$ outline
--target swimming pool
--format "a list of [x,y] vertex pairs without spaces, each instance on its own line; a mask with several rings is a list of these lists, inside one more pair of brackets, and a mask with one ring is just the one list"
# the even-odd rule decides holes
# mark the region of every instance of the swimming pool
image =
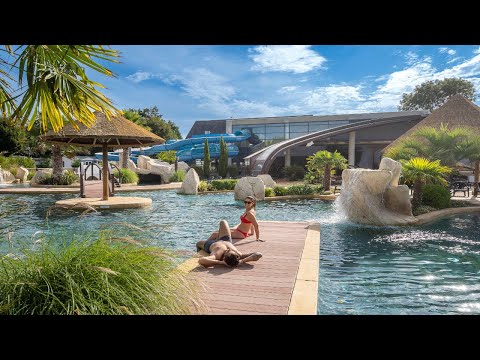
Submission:
[[[321,222],[321,238],[318,306],[318,314],[449,314],[480,313],[480,227],[480,215],[465,215],[446,218],[429,225],[417,227],[372,227],[356,225],[348,222],[336,212],[333,204],[319,200],[266,201],[258,204],[258,220],[308,221],[312,220]],[[136,196],[153,198],[152,208],[115,211],[105,211],[79,216],[79,212],[65,211],[56,211],[46,219],[47,209],[58,200],[79,196],[74,194],[19,195],[0,195],[0,252],[9,252],[7,233],[11,234],[12,239],[33,243],[40,233],[84,235],[106,227],[116,229],[124,235],[132,234],[148,243],[182,251],[186,257],[192,254],[196,241],[206,238],[218,225],[218,221],[224,217],[232,226],[238,223],[243,207],[243,203],[233,201],[233,193],[213,194],[197,196],[182,196],[172,190],[164,191],[122,193],[118,196]],[[123,225],[126,223],[139,227],[142,231]]]

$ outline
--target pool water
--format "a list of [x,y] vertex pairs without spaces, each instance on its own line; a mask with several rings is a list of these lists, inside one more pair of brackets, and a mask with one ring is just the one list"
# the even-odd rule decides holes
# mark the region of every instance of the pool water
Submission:
[[[446,218],[429,225],[414,227],[371,227],[352,224],[337,213],[334,204],[318,200],[266,201],[257,205],[258,220],[297,221],[319,221],[321,225],[321,239],[318,314],[450,314],[469,313],[480,314],[480,215],[465,215]],[[52,213],[47,216],[48,209],[58,200],[79,196],[74,194],[12,195],[0,194],[0,253],[11,252],[11,241],[32,244],[43,234],[76,234],[82,237],[105,228],[113,229],[122,236],[132,236],[146,243],[178,250],[185,257],[192,256],[196,241],[207,238],[217,227],[220,219],[226,219],[232,226],[238,223],[244,203],[233,201],[233,193],[213,194],[197,196],[181,196],[172,191],[122,193],[117,196],[136,196],[152,198],[153,204],[151,208],[89,213],[81,216],[78,211],[71,211],[50,209]]]

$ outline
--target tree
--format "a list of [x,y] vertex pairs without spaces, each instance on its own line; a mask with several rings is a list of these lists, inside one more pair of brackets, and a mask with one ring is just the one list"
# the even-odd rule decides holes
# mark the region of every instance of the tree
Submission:
[[331,172],[333,168],[338,168],[345,169],[348,161],[340,153],[336,151],[332,153],[326,150],[322,150],[307,158],[307,168],[310,174],[317,176],[323,176],[323,187],[325,191],[330,190],[331,182]]
[[471,136],[465,141],[461,144],[462,150],[466,157],[469,161],[474,162],[474,185],[473,196],[477,197],[479,193],[480,161],[480,136],[476,134],[476,133],[472,131]]
[[408,160],[414,157],[423,157],[432,160],[440,160],[442,164],[452,167],[455,167],[457,161],[467,158],[467,154],[470,150],[465,147],[475,130],[467,127],[457,127],[450,130],[447,125],[441,123],[439,128],[429,127],[424,127],[417,130],[403,140],[396,146],[389,149],[383,155],[389,157],[395,160]]
[[174,150],[170,150],[168,151],[163,151],[157,154],[156,158],[162,161],[167,162],[170,164],[171,164],[175,163],[177,157],[176,156],[176,151]]
[[430,80],[416,86],[410,94],[404,93],[397,109],[401,111],[418,110],[428,110],[431,112],[443,104],[451,96],[459,94],[472,101],[475,101],[476,97],[475,88],[472,82],[459,78],[446,78],[442,80]]
[[170,120],[164,120],[159,112],[157,107],[153,106],[152,108],[138,109],[137,110],[133,109],[124,110],[124,116],[128,119],[143,127],[161,137],[166,140],[175,139],[182,139],[178,126]]
[[420,157],[416,157],[407,161],[405,160],[401,160],[402,166],[402,173],[405,180],[412,182],[414,191],[413,195],[412,206],[416,208],[421,205],[422,199],[422,192],[423,186],[427,183],[439,183],[445,185],[448,183],[444,178],[445,175],[451,172],[451,169],[445,166],[441,166],[439,160],[433,161]]
[[208,139],[205,139],[204,148],[204,158],[203,169],[204,177],[208,179],[210,175],[210,159],[209,148]]
[[21,150],[23,142],[26,136],[25,131],[21,128],[13,123],[10,119],[0,117],[0,153],[7,152],[13,154]]
[[[86,74],[85,67],[104,75],[113,76],[111,71],[95,60],[117,62],[118,52],[101,46],[91,45],[32,45],[20,46],[13,50],[11,46],[5,45],[5,49],[0,54],[0,110],[7,116],[11,116],[12,120],[26,126],[30,131],[39,115],[41,130],[46,131],[49,126],[56,132],[61,129],[66,121],[77,127],[79,122],[90,126],[96,121],[92,110],[98,110],[103,112],[108,116],[116,116],[119,112],[112,104],[97,88],[104,86],[89,79]],[[18,79],[14,81],[13,72],[18,73]],[[19,88],[12,86],[15,81]],[[16,99],[21,99],[18,105]]]
[[228,149],[227,145],[222,136],[220,142],[220,151],[219,162],[218,171],[219,175],[223,178],[226,178],[227,174],[228,160]]

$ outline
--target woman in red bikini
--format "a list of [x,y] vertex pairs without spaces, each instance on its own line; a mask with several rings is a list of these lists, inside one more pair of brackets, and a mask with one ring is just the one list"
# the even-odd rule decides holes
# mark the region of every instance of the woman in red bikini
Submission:
[[[253,230],[255,230],[256,237],[256,241],[266,241],[261,239],[260,240],[259,227],[256,218],[255,213],[256,201],[255,197],[251,196],[247,196],[244,201],[245,207],[245,213],[239,217],[241,222],[231,230],[231,239],[243,239],[254,234]],[[219,235],[219,232],[213,232],[207,240],[217,239]]]

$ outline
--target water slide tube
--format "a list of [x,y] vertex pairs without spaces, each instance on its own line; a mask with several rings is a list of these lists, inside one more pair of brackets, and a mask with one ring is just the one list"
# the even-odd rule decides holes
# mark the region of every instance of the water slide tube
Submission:
[[[237,131],[233,134],[211,134],[193,135],[190,139],[173,140],[169,140],[164,144],[132,150],[130,159],[136,163],[139,155],[143,155],[151,157],[155,157],[159,153],[165,151],[175,150],[180,161],[192,161],[198,159],[203,160],[205,138],[208,139],[210,156],[212,160],[220,157],[220,141],[222,137],[227,144],[229,155],[231,157],[238,155],[238,147],[232,143],[248,140],[251,136],[251,132],[247,129]],[[108,161],[119,161],[120,152],[116,151],[108,153]],[[94,154],[98,159],[102,159],[102,152]]]

